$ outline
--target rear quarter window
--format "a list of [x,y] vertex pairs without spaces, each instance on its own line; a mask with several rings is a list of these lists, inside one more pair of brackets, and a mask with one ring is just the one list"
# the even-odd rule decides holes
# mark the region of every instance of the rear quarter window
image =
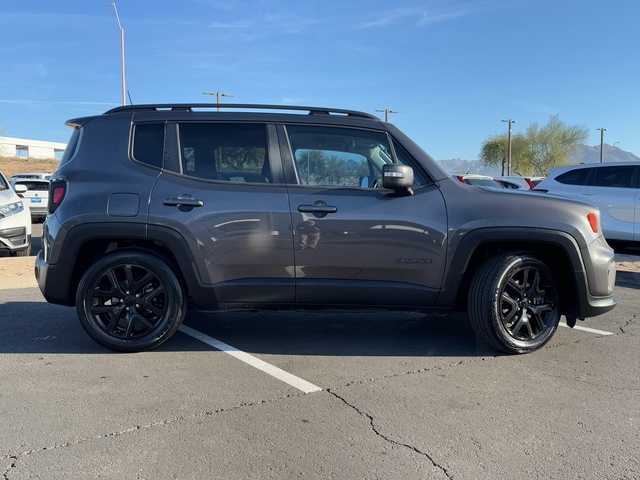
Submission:
[[560,183],[570,185],[584,185],[592,169],[590,168],[579,168],[577,169],[571,170],[560,175],[555,179]]
[[164,147],[165,127],[164,123],[155,123],[151,124],[139,124],[134,126],[133,143],[133,158],[137,161],[158,168],[162,168],[164,155]]

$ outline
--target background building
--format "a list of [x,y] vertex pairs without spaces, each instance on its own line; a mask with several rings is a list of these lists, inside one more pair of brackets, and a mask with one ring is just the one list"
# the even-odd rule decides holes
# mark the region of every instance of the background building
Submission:
[[0,137],[0,156],[26,158],[50,158],[60,160],[66,148],[66,143],[53,142],[7,137]]

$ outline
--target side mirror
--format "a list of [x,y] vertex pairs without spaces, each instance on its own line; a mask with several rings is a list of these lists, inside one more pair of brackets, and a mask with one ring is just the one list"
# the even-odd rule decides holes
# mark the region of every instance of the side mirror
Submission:
[[382,171],[383,181],[383,188],[394,190],[397,193],[404,193],[409,195],[413,194],[412,187],[414,179],[414,173],[412,168],[406,165],[392,164],[385,164]]
[[23,194],[28,191],[27,187],[23,184],[16,184],[14,188],[14,191],[18,194]]

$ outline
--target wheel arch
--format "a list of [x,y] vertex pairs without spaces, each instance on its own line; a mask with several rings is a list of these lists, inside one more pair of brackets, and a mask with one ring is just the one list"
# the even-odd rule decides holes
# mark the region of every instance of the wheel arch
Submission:
[[64,304],[70,306],[75,306],[75,296],[80,280],[89,267],[99,258],[112,251],[127,249],[149,252],[159,257],[166,262],[184,284],[189,292],[202,288],[196,273],[190,266],[195,263],[192,257],[186,242],[179,233],[169,228],[156,226],[148,227],[143,224],[130,224],[125,223],[97,225],[87,224],[76,227],[69,231],[65,245],[65,251],[60,258],[73,258],[73,265],[69,272],[66,284],[65,292],[66,300]]
[[584,267],[577,242],[570,235],[560,231],[541,229],[531,229],[498,228],[494,229],[483,229],[467,233],[455,248],[455,253],[448,265],[441,293],[438,299],[438,306],[466,309],[468,291],[473,277],[480,266],[489,258],[500,252],[509,251],[530,253],[543,261],[551,271],[557,284],[563,286],[560,297],[562,315],[575,312],[576,303],[584,294],[580,291],[586,284]]

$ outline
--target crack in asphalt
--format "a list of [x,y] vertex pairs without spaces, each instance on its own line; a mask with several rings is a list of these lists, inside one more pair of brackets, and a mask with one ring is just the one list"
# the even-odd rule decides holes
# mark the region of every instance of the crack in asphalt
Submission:
[[[80,445],[88,441],[100,439],[113,438],[132,433],[137,431],[170,425],[176,422],[203,417],[209,417],[219,413],[233,412],[245,408],[249,408],[277,402],[285,399],[305,396],[309,394],[299,393],[301,394],[291,394],[280,397],[252,402],[242,402],[237,405],[224,408],[220,408],[210,411],[198,412],[191,415],[181,416],[155,422],[144,425],[138,425],[119,431],[83,438],[73,442],[69,442],[27,450],[16,454],[9,454],[3,458],[13,460],[8,469],[4,472],[3,479],[10,480],[9,475],[12,470],[17,467],[17,463],[20,457],[26,456],[36,453],[61,448],[66,448]],[[419,374],[431,371],[435,371],[466,364],[481,362],[498,357],[494,356],[487,356],[469,360],[462,360],[439,366],[407,371],[390,375],[385,375],[355,382],[348,382],[333,388],[349,387],[396,377]],[[410,445],[397,442],[387,437],[377,430],[373,422],[373,417],[361,411],[355,406],[350,404],[342,397],[336,393],[330,388],[326,388],[325,391],[342,402],[362,416],[369,419],[372,430],[377,436],[394,445],[407,448],[428,459],[434,467],[439,469],[449,478],[453,478],[445,468],[435,462],[431,456]]]
[[434,467],[440,470],[448,479],[453,479],[446,468],[435,461],[433,457],[427,453],[422,451],[416,447],[408,444],[404,444],[394,440],[385,435],[376,427],[373,416],[359,409],[356,405],[349,403],[346,399],[330,389],[325,390],[331,395],[342,402],[348,407],[352,409],[361,416],[368,419],[370,427],[374,434],[390,444],[408,449],[427,459],[432,465]]
[[225,408],[221,408],[210,411],[198,412],[191,415],[181,416],[170,419],[154,422],[144,425],[138,425],[119,431],[83,438],[73,442],[69,442],[27,450],[19,453],[9,454],[2,458],[13,460],[8,469],[3,473],[3,480],[10,480],[9,474],[17,465],[18,460],[22,457],[30,455],[35,453],[62,448],[66,448],[80,445],[92,440],[113,438],[132,433],[137,431],[170,425],[176,422],[203,417],[209,417],[219,413],[231,412],[248,407],[253,407],[265,404],[273,403],[284,399],[298,397],[305,395],[301,393],[288,395],[278,398],[257,401],[255,402],[243,402],[237,405]]
[[[348,382],[333,388],[349,387],[353,386],[362,385],[380,380],[384,380],[402,377],[408,375],[412,375],[437,371],[452,367],[482,362],[501,357],[500,355],[480,357],[472,360],[461,360],[447,364],[406,371],[392,374],[375,377],[370,377],[366,379],[362,380]],[[330,386],[327,390],[331,388]]]
[[624,334],[628,333],[625,329],[634,321],[636,320],[637,316],[637,314],[634,314],[631,318],[626,321],[623,325],[619,327],[622,334]]
[[13,455],[5,458],[7,458],[13,461],[12,462],[7,470],[4,472],[3,477],[4,480],[9,480],[8,473],[14,468],[15,468],[18,458],[17,456]]

